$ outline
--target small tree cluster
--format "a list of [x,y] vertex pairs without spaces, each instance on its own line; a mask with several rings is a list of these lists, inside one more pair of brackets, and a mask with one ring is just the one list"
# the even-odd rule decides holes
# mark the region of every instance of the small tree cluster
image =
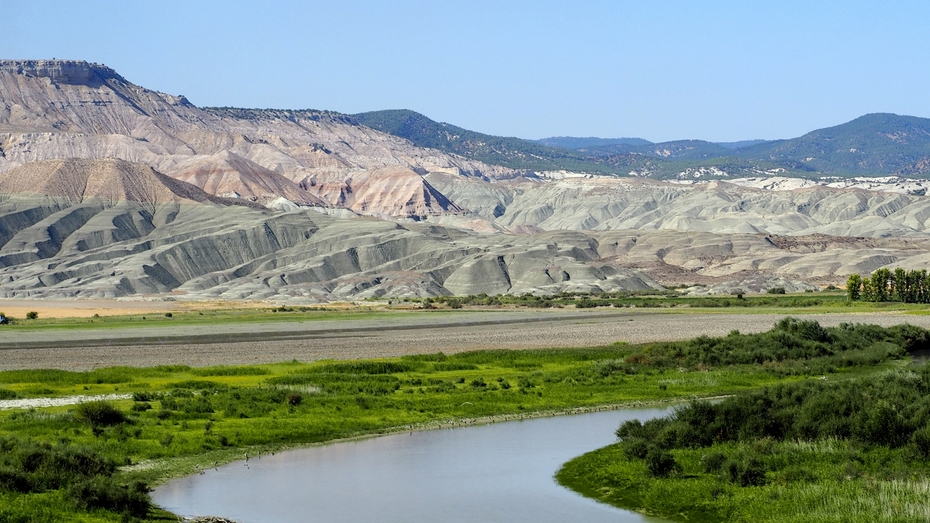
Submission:
[[926,270],[907,270],[897,267],[893,272],[886,268],[881,268],[864,278],[857,274],[851,274],[846,284],[847,298],[851,301],[860,301],[877,302],[898,301],[906,303],[930,303],[930,278]]

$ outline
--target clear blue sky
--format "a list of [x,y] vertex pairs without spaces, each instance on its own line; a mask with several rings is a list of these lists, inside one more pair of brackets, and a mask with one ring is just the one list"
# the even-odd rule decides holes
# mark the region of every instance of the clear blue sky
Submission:
[[155,90],[185,95],[196,105],[326,109],[349,113],[383,109],[410,108],[440,121],[491,134],[536,138],[557,135],[616,137],[635,136],[657,141],[690,138],[724,141],[794,137],[814,129],[839,124],[866,113],[886,111],[930,118],[930,29],[930,2],[695,1],[352,1],[88,1],[0,0],[0,56],[7,58],[69,58],[105,63],[133,82]]

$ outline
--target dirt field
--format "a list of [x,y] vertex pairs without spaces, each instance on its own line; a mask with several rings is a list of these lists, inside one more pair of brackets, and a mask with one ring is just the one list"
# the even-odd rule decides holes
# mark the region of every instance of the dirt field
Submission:
[[[512,349],[601,345],[621,341],[632,343],[685,339],[703,335],[724,335],[735,328],[743,332],[758,332],[770,329],[784,314],[675,314],[633,311],[564,311],[507,311],[437,316],[413,314],[397,319],[321,321],[231,326],[201,326],[185,331],[158,329],[113,329],[101,331],[24,333],[15,340],[0,334],[0,370],[39,368],[82,370],[108,366],[149,366],[163,364],[185,364],[193,366],[262,363],[291,360],[346,359],[394,356],[442,351],[447,354],[478,349]],[[889,325],[907,323],[930,328],[930,317],[891,313],[834,314],[803,315],[826,326],[833,326],[843,322]]]
[[102,299],[92,300],[38,300],[0,299],[0,311],[14,318],[24,318],[27,312],[33,311],[38,312],[40,318],[68,318],[72,317],[85,318],[93,317],[96,313],[102,316],[153,313],[178,312],[190,310],[203,310],[220,307],[228,308],[240,306],[246,306],[238,302],[183,302],[158,299],[154,300],[106,300]]

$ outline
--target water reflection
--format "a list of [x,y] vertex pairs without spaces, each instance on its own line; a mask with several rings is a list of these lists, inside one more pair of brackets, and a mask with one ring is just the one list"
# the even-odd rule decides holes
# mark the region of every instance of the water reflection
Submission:
[[594,502],[559,486],[552,476],[566,460],[615,441],[612,433],[625,419],[645,419],[666,414],[666,409],[640,409],[558,417],[395,435],[285,452],[233,464],[168,483],[152,493],[156,503],[182,516],[220,515],[245,523],[274,522],[456,522],[499,521],[535,523],[548,522],[583,521],[587,523],[660,521]]

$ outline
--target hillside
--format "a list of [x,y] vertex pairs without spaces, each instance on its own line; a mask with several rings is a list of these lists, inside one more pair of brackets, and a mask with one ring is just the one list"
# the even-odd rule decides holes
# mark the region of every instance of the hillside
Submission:
[[627,174],[629,165],[637,164],[636,159],[627,155],[620,161],[606,162],[592,156],[560,147],[554,147],[519,138],[494,136],[467,130],[450,124],[436,122],[421,114],[408,110],[386,110],[351,115],[361,124],[408,140],[419,147],[427,147],[486,163],[505,166],[515,169],[540,171],[561,170],[605,174]]
[[[133,84],[106,66],[77,61],[27,60],[0,60],[0,173],[36,161],[65,158],[94,159],[114,158],[145,164],[167,175],[191,181],[213,194],[222,194],[285,208],[301,205],[339,206],[339,201],[327,201],[319,180],[337,179],[345,191],[354,192],[353,180],[363,179],[370,187],[387,167],[399,167],[420,175],[433,171],[489,178],[513,177],[513,170],[413,146],[408,141],[364,127],[345,115],[328,111],[197,108],[182,97],[152,91]],[[400,216],[409,216],[407,210],[419,208],[435,212],[438,207],[410,202],[435,199],[424,182],[412,180],[410,187],[420,186],[420,193],[396,192],[397,202],[388,195],[370,199],[365,212],[388,217],[395,210],[402,210]]]
[[886,175],[891,174],[926,177],[930,172],[930,119],[883,113],[876,113],[863,116],[844,124],[814,131],[798,138],[765,143],[735,151],[735,155],[745,159],[758,160],[766,159],[786,166],[800,165],[822,174],[835,175]]
[[833,176],[885,176],[889,175],[927,177],[930,173],[930,119],[890,114],[870,114],[841,125],[815,131],[798,138],[772,141],[757,140],[717,143],[700,140],[684,140],[656,143],[637,138],[604,139],[596,138],[555,137],[533,141],[493,136],[467,130],[450,124],[436,122],[418,113],[407,110],[388,110],[352,115],[362,124],[409,140],[417,146],[433,148],[475,160],[519,169],[540,170],[563,170],[605,174],[646,176],[659,179],[711,179],[775,173],[808,177]]
[[544,145],[552,147],[559,147],[569,149],[575,149],[594,148],[615,145],[638,146],[645,146],[653,144],[649,141],[641,138],[608,138],[586,137],[572,137],[562,136],[560,137],[552,137],[540,139],[535,141]]

